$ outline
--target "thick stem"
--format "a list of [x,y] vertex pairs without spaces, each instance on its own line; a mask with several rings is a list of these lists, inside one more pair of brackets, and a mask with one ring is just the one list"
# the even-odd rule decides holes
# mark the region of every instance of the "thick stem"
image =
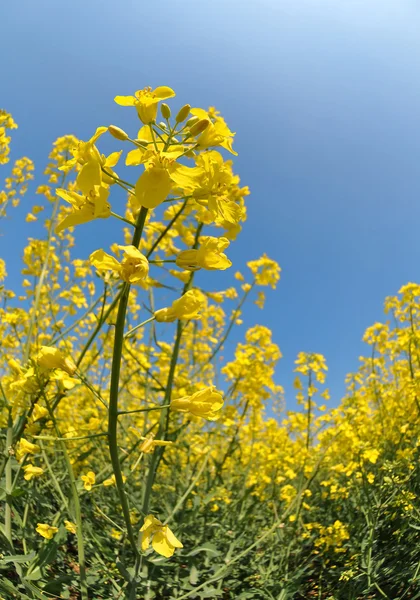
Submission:
[[6,466],[6,495],[5,518],[5,535],[11,546],[13,547],[12,536],[12,506],[11,502],[12,482],[12,470],[11,457],[10,453],[13,441],[13,423],[11,413],[9,410],[7,435],[6,440],[6,453],[8,454]]
[[[125,493],[118,448],[118,417],[119,411],[118,407],[119,385],[125,323],[130,290],[130,285],[126,283],[122,288],[121,293],[116,321],[113,354],[111,371],[110,394],[108,417],[108,439],[110,455],[113,470],[117,489],[127,531],[127,535],[132,548],[136,556],[138,555],[138,549],[132,525],[130,519],[130,511],[127,497]],[[140,242],[148,210],[142,206],[137,220],[136,227],[132,242],[133,246],[138,247]]]

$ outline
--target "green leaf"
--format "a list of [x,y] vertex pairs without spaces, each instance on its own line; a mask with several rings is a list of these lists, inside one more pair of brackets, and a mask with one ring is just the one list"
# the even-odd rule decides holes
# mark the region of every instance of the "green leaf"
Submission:
[[29,562],[35,558],[36,554],[35,550],[29,554],[25,555],[12,555],[3,557],[1,564],[6,564],[11,562],[20,564]]
[[40,567],[38,566],[30,573],[26,575],[25,576],[25,580],[28,581],[35,581],[39,580],[42,576],[42,573]]
[[194,564],[191,568],[190,572],[189,581],[192,585],[196,585],[198,581],[198,578],[199,572],[195,565]]
[[209,542],[207,542],[196,548],[186,555],[187,556],[194,556],[200,553],[201,552],[205,552],[214,556],[217,556],[221,554],[217,549],[216,546]]

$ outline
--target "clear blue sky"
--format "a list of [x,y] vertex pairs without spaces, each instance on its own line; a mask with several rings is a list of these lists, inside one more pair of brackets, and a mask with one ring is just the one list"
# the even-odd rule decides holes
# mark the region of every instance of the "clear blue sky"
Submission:
[[[269,294],[265,312],[251,309],[245,314],[245,324],[262,323],[271,327],[284,355],[278,369],[278,382],[285,385],[289,407],[293,405],[292,376],[293,362],[299,350],[319,352],[326,355],[334,405],[344,390],[344,374],[357,368],[359,355],[365,350],[360,340],[365,328],[382,317],[383,300],[408,281],[419,281],[420,261],[419,225],[420,210],[420,4],[414,0],[165,0],[153,3],[140,0],[80,0],[64,1],[2,0],[2,60],[0,105],[12,112],[20,127],[14,136],[13,158],[24,153],[33,158],[40,173],[54,138],[70,132],[85,140],[97,126],[112,123],[127,127],[134,115],[113,104],[115,94],[128,94],[147,85],[169,85],[177,91],[177,107],[186,102],[196,106],[216,105],[236,134],[235,148],[239,153],[235,168],[253,193],[248,199],[249,219],[240,237],[228,252],[237,268],[265,252],[281,264],[283,273],[277,292]],[[9,271],[17,270],[25,236],[36,231],[28,226],[22,234],[11,221],[0,240],[0,254],[7,259]],[[75,255],[85,258],[99,240],[88,239],[96,226],[79,236]],[[213,288],[220,289],[220,279],[212,274]],[[236,331],[236,340],[244,334],[244,326]]]

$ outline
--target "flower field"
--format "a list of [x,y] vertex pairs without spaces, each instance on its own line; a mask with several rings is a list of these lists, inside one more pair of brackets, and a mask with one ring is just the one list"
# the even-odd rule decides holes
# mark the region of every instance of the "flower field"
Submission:
[[[265,294],[274,294],[282,271],[273,259],[248,255],[247,269],[240,273],[229,258],[229,249],[240,235],[250,191],[235,172],[234,134],[216,108],[177,107],[174,89],[163,86],[114,97],[122,111],[131,111],[133,125],[128,133],[116,125],[94,127],[87,142],[68,134],[56,140],[45,165],[35,165],[27,156],[12,162],[9,155],[16,123],[7,111],[0,111],[0,163],[4,178],[0,193],[1,248],[7,248],[7,224],[24,203],[28,236],[20,272],[10,273],[4,249],[0,259],[0,339],[0,599],[232,599],[414,600],[420,597],[420,468],[420,284],[408,283],[384,302],[384,315],[364,333],[365,350],[358,371],[348,375],[343,399],[329,399],[327,357],[302,352],[296,357],[294,385],[298,410],[287,410],[275,368],[282,356],[263,314]],[[114,236],[87,257],[78,247],[76,231],[99,232],[105,220],[113,223]],[[207,271],[226,271],[230,287],[208,289]],[[258,323],[242,323],[244,304],[255,303],[262,311]],[[31,223],[43,222],[43,236],[32,238]],[[104,140],[115,149],[107,156],[100,151]],[[235,347],[230,357],[225,347],[234,337]],[[7,282],[20,279],[16,290]]]

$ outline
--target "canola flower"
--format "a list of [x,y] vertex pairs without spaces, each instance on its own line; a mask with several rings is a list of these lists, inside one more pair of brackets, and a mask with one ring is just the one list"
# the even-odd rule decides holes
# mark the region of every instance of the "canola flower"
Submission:
[[161,555],[168,558],[174,554],[176,548],[183,548],[182,544],[175,536],[169,527],[160,521],[152,515],[149,515],[145,518],[144,523],[140,529],[142,533],[142,539],[141,546],[143,551],[148,549],[151,543],[154,550]]
[[208,420],[216,420],[219,412],[223,406],[223,398],[221,393],[216,390],[214,386],[210,386],[210,387],[196,392],[190,396],[175,399],[171,401],[171,409],[182,412],[188,412],[195,416],[203,417]]
[[182,251],[177,255],[176,262],[177,266],[187,270],[193,271],[202,268],[210,270],[224,270],[230,267],[232,263],[223,252],[230,244],[228,239],[223,237],[219,239],[210,236],[206,236],[201,239],[200,248]]
[[157,322],[172,322],[178,319],[196,319],[204,305],[204,298],[199,290],[192,289],[187,291],[182,297],[174,301],[170,307],[159,309],[153,314]]
[[90,491],[95,483],[96,481],[96,477],[94,472],[93,471],[89,471],[84,475],[81,476],[81,480],[83,481],[85,490]]
[[[240,597],[251,590],[262,597],[284,597],[299,592],[301,597],[368,597],[385,591],[389,598],[414,595],[419,561],[416,540],[418,530],[419,376],[420,285],[411,281],[385,301],[386,316],[364,332],[365,350],[357,370],[347,376],[345,397],[331,409],[327,359],[316,351],[297,354],[294,387],[298,409],[286,411],[284,393],[276,369],[282,354],[269,328],[263,324],[245,325],[247,300],[263,310],[266,293],[278,285],[282,271],[276,261],[265,255],[238,266],[227,289],[209,288],[202,270],[223,271],[233,266],[228,256],[246,218],[247,190],[234,170],[234,134],[216,109],[172,108],[172,88],[143,89],[128,97],[117,97],[117,104],[134,107],[132,124],[100,126],[87,142],[63,135],[54,144],[33,203],[26,194],[35,168],[26,156],[9,165],[0,195],[0,216],[9,218],[23,197],[27,206],[26,227],[45,217],[45,233],[39,239],[30,234],[22,255],[22,286],[14,290],[7,255],[0,259],[0,318],[2,365],[0,393],[0,486],[4,491],[1,513],[6,562],[0,561],[0,593],[41,595],[51,590],[60,595],[115,597],[165,596],[176,585],[177,598],[208,593]],[[87,221],[99,233],[106,217],[111,255],[100,248],[87,257],[78,240]],[[15,124],[9,113],[0,112],[0,163],[7,164]],[[101,150],[106,135],[116,151],[106,156]],[[49,564],[36,569],[50,543]],[[114,197],[115,185],[126,195],[126,203]],[[127,180],[119,177],[121,163],[127,164]],[[9,556],[25,556],[17,567]],[[1,587],[8,579],[17,591]]]
[[97,250],[90,255],[89,259],[91,264],[99,271],[110,270],[117,274],[126,282],[132,284],[138,283],[147,277],[149,270],[149,264],[146,257],[134,246],[117,246],[121,250],[124,256],[120,263],[115,258],[101,250]]
[[48,540],[51,540],[58,531],[58,528],[44,523],[38,523],[36,529],[37,532],[43,537]]

